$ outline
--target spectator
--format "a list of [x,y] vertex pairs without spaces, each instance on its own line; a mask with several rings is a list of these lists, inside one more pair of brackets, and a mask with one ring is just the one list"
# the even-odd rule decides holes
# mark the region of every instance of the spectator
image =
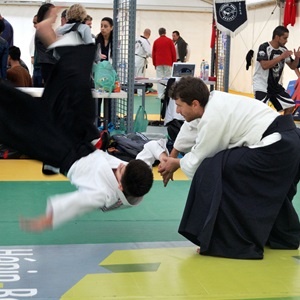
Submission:
[[[30,49],[31,63],[33,68],[32,77],[32,82],[34,87],[43,87],[43,82],[41,72],[41,67],[37,62],[36,56],[34,43],[35,37],[35,32],[34,34],[30,45]],[[36,14],[33,18],[33,25],[36,30],[37,22],[37,16]]]
[[29,73],[20,63],[21,52],[19,48],[15,46],[9,47],[8,66],[10,67],[7,71],[7,78],[14,86],[19,87],[31,87],[32,85],[32,81],[31,77]]
[[56,31],[57,36],[62,36],[67,33],[71,31],[77,31],[85,44],[90,44],[94,43],[93,38],[92,40],[91,30],[89,26],[85,24],[83,24],[83,22],[87,15],[85,8],[80,4],[73,4],[67,11],[67,16],[66,14],[67,22],[63,26],[59,27]]
[[49,51],[40,38],[39,33],[39,28],[38,24],[47,18],[52,9],[56,8],[53,4],[49,3],[44,3],[39,9],[37,15],[37,30],[35,36],[35,47],[36,61],[41,67],[41,71],[43,82],[45,85],[49,77],[54,65],[56,61],[56,60],[53,56],[52,51]]
[[5,29],[5,25],[3,20],[1,18],[0,20],[0,81],[5,80],[6,80],[7,76],[7,68],[8,50],[9,48],[8,43],[3,37],[2,39],[2,34]]
[[294,111],[295,103],[279,82],[285,65],[285,63],[293,70],[295,70],[299,62],[300,52],[300,47],[298,51],[294,51],[295,60],[291,58],[293,51],[287,49],[285,46],[288,40],[289,34],[289,30],[283,26],[277,26],[273,32],[272,41],[263,43],[259,46],[253,79],[253,87],[255,98],[267,104],[271,102],[277,111],[284,111],[284,114],[290,114]]
[[65,9],[61,14],[61,26],[65,25],[67,22],[67,16],[66,18],[67,13],[67,9]]
[[151,30],[147,28],[144,31],[143,35],[139,36],[136,40],[135,45],[135,77],[145,77],[146,67],[147,69],[148,62],[147,58],[152,56],[152,52],[151,45],[149,41],[149,38],[151,34]]
[[111,62],[112,62],[113,40],[113,20],[109,17],[104,17],[101,21],[101,29],[100,33],[96,36],[96,48],[97,46],[96,53],[96,57],[95,59],[96,63],[100,61],[107,60]]
[[91,28],[92,28],[92,22],[93,18],[89,15],[87,15],[83,22],[83,23],[87,25]]
[[176,51],[176,55],[177,61],[183,62],[187,62],[189,60],[190,54],[190,49],[188,45],[182,37],[181,37],[179,32],[177,31],[173,31],[172,36],[173,41],[175,46]]
[[[156,70],[157,78],[167,78],[171,76],[171,71],[173,62],[176,62],[176,52],[175,47],[173,42],[170,38],[166,37],[166,28],[160,28],[158,32],[159,32],[160,37],[154,41],[152,52],[152,56],[153,64]],[[161,99],[163,98],[165,88],[162,84],[158,84],[158,98]]]
[[13,44],[14,33],[12,25],[0,14],[0,20],[3,20],[5,25],[5,28],[2,34],[2,38],[4,38],[8,43],[9,47],[14,45]]
[[[89,26],[91,29],[92,27],[92,22],[93,18],[89,15],[86,15],[88,16],[84,19],[83,24],[85,24]],[[96,38],[94,34],[92,34],[92,37],[95,42],[95,38]]]

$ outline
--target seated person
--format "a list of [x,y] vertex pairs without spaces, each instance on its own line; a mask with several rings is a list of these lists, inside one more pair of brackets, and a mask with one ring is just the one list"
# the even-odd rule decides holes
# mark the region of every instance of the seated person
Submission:
[[19,48],[15,46],[11,46],[9,49],[8,62],[9,69],[7,71],[7,78],[14,86],[19,87],[32,87],[32,80],[30,75],[28,71],[22,66],[20,62],[21,52]]

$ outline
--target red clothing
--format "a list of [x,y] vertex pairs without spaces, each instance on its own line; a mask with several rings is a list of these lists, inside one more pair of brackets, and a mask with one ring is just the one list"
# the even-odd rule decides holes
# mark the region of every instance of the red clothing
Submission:
[[173,62],[177,62],[176,56],[176,52],[174,44],[172,40],[164,35],[163,35],[154,41],[152,52],[152,56],[153,64],[155,67],[163,65],[173,66]]
[[290,23],[293,27],[296,21],[296,16],[297,4],[295,0],[287,0],[285,4],[284,15],[284,16],[283,24],[286,28]]
[[20,66],[15,66],[7,70],[7,80],[8,80],[14,84],[14,86],[19,87],[32,87],[32,80],[30,75],[26,69],[24,67]]

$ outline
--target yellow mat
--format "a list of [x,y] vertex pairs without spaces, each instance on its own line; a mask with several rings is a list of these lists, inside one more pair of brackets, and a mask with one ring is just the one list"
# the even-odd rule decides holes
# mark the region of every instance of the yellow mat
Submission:
[[[17,160],[9,159],[5,160],[1,159],[0,162],[0,181],[64,181],[69,180],[64,176],[59,174],[55,175],[47,176],[42,174],[42,163],[33,160],[27,159],[15,159]],[[174,180],[187,180],[187,178],[181,170],[178,170],[174,176]],[[157,171],[157,167],[153,167],[154,180],[162,180],[161,176]]]

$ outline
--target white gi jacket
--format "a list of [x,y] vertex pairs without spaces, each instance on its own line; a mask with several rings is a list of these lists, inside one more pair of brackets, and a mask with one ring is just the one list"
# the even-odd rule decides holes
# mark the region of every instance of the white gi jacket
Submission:
[[[80,159],[73,164],[68,172],[67,176],[72,184],[76,186],[78,190],[73,192],[49,197],[47,207],[47,214],[52,212],[53,216],[53,228],[75,217],[96,209],[101,209],[105,211],[121,207],[130,207],[136,205],[141,202],[142,197],[137,198],[134,204],[129,203],[123,193],[118,187],[118,183],[112,169],[117,168],[120,163],[128,164],[127,163],[101,150],[97,150],[89,155]],[[155,160],[159,159],[160,153],[167,152],[166,145],[166,140],[162,139],[158,141],[151,141],[144,145],[144,150],[139,153],[137,159],[143,160],[151,167]]]
[[202,118],[196,119],[190,122],[184,122],[173,146],[181,152],[188,152],[180,161],[180,166],[183,172],[191,179],[192,179],[198,167],[205,158],[212,157],[217,153],[223,150],[241,146],[252,147],[262,147],[273,143],[281,139],[280,133],[275,133],[262,139],[263,134],[269,126],[279,114],[265,104],[257,100],[250,98],[217,91],[213,91],[205,108]]
[[149,41],[145,37],[141,36],[136,39],[135,46],[135,76],[138,77],[144,77],[147,63],[148,63],[147,58],[152,56],[152,49]]

